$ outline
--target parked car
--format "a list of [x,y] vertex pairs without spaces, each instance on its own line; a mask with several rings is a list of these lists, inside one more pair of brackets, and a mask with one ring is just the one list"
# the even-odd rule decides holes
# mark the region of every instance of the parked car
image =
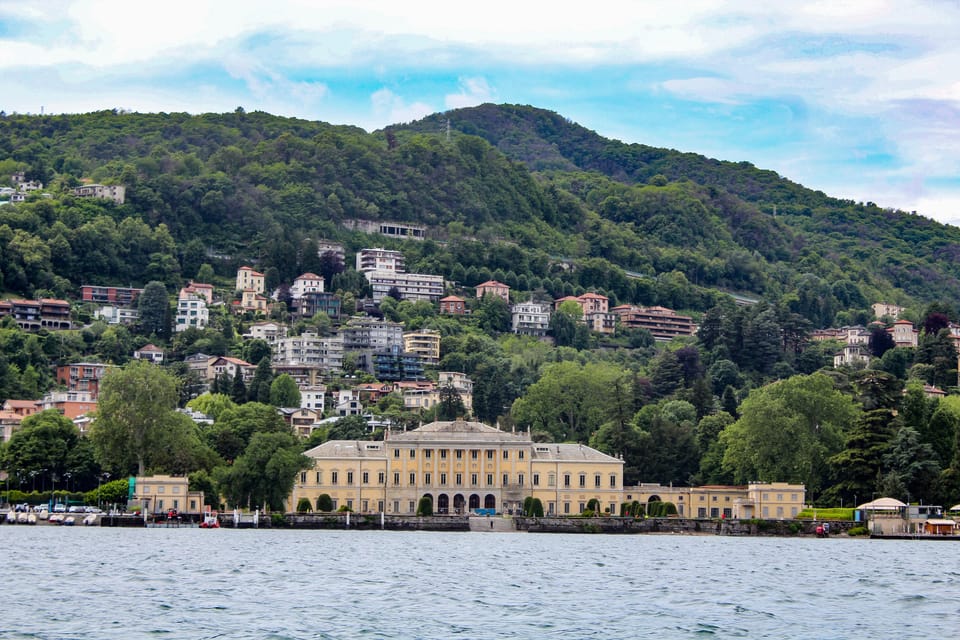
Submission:
[[38,513],[43,512],[48,510],[48,506],[45,502],[44,504],[37,505],[33,507],[33,511]]
[[68,508],[68,512],[71,513],[82,513],[85,509],[81,506],[73,505]]
[[56,513],[64,513],[68,510],[65,504],[57,503],[59,504],[54,505],[53,512]]

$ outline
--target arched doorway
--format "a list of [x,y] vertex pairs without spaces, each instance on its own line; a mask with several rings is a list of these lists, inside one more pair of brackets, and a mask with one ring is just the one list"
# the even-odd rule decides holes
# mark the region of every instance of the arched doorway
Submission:
[[437,501],[437,507],[436,512],[439,514],[445,514],[449,513],[449,496],[445,494],[439,494]]
[[484,509],[496,509],[496,497],[492,494],[487,494],[484,499]]
[[455,494],[453,501],[454,512],[458,515],[462,514],[464,512],[465,500],[464,496],[461,494]]
[[471,511],[480,508],[480,497],[476,494],[471,494],[469,498],[469,508]]

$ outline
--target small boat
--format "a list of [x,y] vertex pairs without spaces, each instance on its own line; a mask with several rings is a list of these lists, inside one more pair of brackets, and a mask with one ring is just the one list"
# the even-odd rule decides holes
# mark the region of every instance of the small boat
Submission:
[[17,514],[17,523],[20,524],[27,524],[28,522],[28,514],[23,512]]
[[62,525],[64,521],[64,516],[61,514],[52,514],[49,518],[49,523],[51,524]]
[[219,521],[217,517],[216,512],[206,512],[199,526],[206,529],[219,528]]
[[84,517],[83,522],[84,526],[91,526],[97,524],[97,518],[96,514],[89,514]]
[[7,512],[5,519],[7,524],[15,524],[17,521],[17,513],[11,510]]
[[73,526],[75,523],[75,517],[73,516],[67,516],[63,521],[63,525],[66,526]]

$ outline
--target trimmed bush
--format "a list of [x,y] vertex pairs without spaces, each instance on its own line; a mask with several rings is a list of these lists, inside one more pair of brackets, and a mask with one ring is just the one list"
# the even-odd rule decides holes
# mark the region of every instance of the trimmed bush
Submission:
[[316,510],[322,512],[330,512],[334,510],[333,505],[332,499],[329,495],[324,493],[318,496],[316,502]]
[[542,502],[539,498],[533,498],[531,502],[530,512],[529,515],[533,517],[542,518],[544,515],[544,510]]
[[588,501],[587,506],[587,510],[591,511],[595,513],[600,513],[602,510],[599,500],[595,498],[593,498]]
[[532,496],[528,496],[524,498],[523,507],[523,512],[525,516],[532,516],[531,509],[532,502],[533,500]]
[[296,508],[297,512],[302,514],[311,511],[312,508],[310,499],[302,496],[298,501]]
[[867,527],[863,526],[856,526],[858,527],[853,527],[848,530],[847,533],[848,536],[857,536],[868,535],[869,531]]
[[347,505],[345,504],[340,506],[337,510],[337,512],[343,513],[348,512],[354,512],[352,511],[354,510]]
[[417,510],[417,516],[433,516],[433,508],[432,501],[429,497],[425,496],[419,500]]

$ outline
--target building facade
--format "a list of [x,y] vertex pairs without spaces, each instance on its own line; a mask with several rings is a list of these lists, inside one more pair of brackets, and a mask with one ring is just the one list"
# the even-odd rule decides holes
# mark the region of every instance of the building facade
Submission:
[[668,341],[677,337],[690,336],[696,331],[696,327],[691,317],[680,315],[670,309],[661,306],[641,307],[630,305],[620,305],[610,310],[619,320],[621,326],[633,329],[645,329],[649,331],[656,341]]
[[258,294],[263,294],[265,290],[265,277],[263,273],[258,272],[247,266],[243,266],[237,271],[235,291],[242,291],[251,289]]
[[490,280],[475,286],[477,299],[481,299],[488,294],[498,297],[509,303],[509,297],[510,287],[507,285],[494,280]]
[[546,336],[550,329],[551,307],[548,303],[524,302],[511,306],[512,322],[512,330],[514,334],[542,337]]
[[443,276],[438,275],[407,273],[397,273],[390,271],[369,271],[364,274],[371,285],[373,301],[379,302],[389,295],[391,289],[396,289],[402,299],[415,301],[422,300],[433,302],[438,302],[444,293],[444,283]]
[[407,332],[403,334],[403,339],[404,351],[415,354],[420,356],[424,365],[429,366],[436,366],[440,360],[440,346],[441,336],[438,331],[430,330],[420,330],[422,331]]
[[302,496],[308,498],[314,506],[320,494],[329,494],[336,508],[345,506],[355,511],[414,515],[421,498],[429,498],[437,514],[462,513],[482,508],[504,513],[519,512],[527,496],[541,499],[546,513],[574,515],[583,512],[591,499],[597,499],[604,509],[616,513],[623,496],[622,474],[623,461],[582,445],[533,443],[528,433],[510,433],[476,422],[436,422],[402,433],[388,432],[384,441],[329,441],[305,453],[315,461],[312,469],[300,473],[288,503],[288,508],[294,507]]

